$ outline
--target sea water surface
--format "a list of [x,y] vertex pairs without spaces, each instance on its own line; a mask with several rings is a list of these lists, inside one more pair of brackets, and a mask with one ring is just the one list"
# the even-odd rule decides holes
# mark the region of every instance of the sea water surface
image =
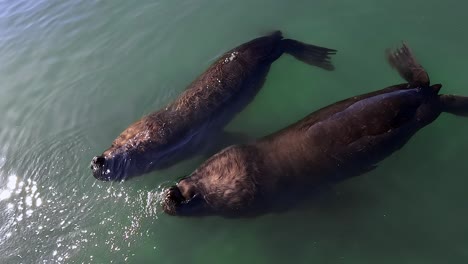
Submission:
[[274,63],[264,87],[253,102],[229,124],[227,130],[259,137],[277,130],[326,105],[348,97],[403,82],[384,60],[384,50],[406,41],[429,73],[432,81],[443,83],[443,92],[468,95],[467,63],[468,47],[466,4],[455,0],[312,1],[248,0],[229,1],[185,0],[93,1],[59,0],[1,0],[0,5],[0,263],[466,263],[468,259],[468,154],[468,119],[444,114],[435,122],[418,133],[403,149],[380,164],[376,170],[338,185],[304,206],[281,214],[270,214],[250,219],[229,219],[210,217],[198,219],[171,217],[164,214],[158,204],[161,190],[195,169],[205,158],[196,157],[163,171],[157,171],[122,183],[101,182],[94,179],[89,168],[90,159],[107,148],[115,137],[132,122],[170,102],[219,55],[241,43],[280,28],[287,37],[339,50],[333,60],[337,70],[329,72],[308,66],[286,55]]

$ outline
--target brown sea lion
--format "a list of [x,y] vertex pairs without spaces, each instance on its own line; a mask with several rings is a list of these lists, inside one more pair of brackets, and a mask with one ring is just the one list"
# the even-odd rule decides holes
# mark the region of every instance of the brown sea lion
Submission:
[[328,70],[333,70],[329,55],[336,54],[334,50],[303,43],[290,39],[284,39],[280,31],[276,31],[270,35],[258,38],[243,44],[227,52],[209,67],[205,72],[189,85],[187,89],[173,102],[166,107],[143,118],[131,125],[116,138],[109,149],[92,159],[91,166],[94,177],[101,180],[120,180],[156,169],[168,167],[199,152],[212,143],[222,131],[224,126],[253,99],[264,83],[271,64],[284,53],[288,53],[300,60],[312,65]]
[[165,191],[162,203],[164,211],[170,215],[193,216],[216,214],[233,217],[252,216],[277,210],[280,205],[289,208],[310,194],[318,187],[334,183],[360,175],[376,168],[376,164],[404,146],[407,141],[420,129],[431,123],[443,112],[464,116],[468,116],[468,97],[449,95],[439,95],[440,84],[430,85],[427,73],[417,62],[407,46],[403,47],[388,55],[389,62],[408,83],[396,85],[381,90],[347,99],[318,110],[293,125],[251,144],[237,145],[226,148],[209,159],[190,175]]

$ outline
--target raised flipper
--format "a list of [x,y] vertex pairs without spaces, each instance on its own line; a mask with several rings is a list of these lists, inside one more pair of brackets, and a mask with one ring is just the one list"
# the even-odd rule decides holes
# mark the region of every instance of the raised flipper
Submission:
[[404,43],[403,43],[402,47],[394,51],[387,50],[386,53],[387,59],[390,65],[397,70],[401,77],[405,79],[409,83],[413,86],[421,86],[425,87],[429,86],[430,82],[429,76],[425,70],[417,61],[409,47]]
[[468,117],[468,97],[463,96],[451,95],[440,95],[439,97],[441,105],[442,111],[450,113],[456,115],[461,116]]

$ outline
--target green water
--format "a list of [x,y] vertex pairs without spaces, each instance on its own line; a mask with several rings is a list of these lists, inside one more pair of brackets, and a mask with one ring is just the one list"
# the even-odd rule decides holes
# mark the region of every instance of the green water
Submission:
[[152,1],[75,1],[17,0],[0,2],[0,263],[466,263],[468,258],[468,209],[466,202],[468,131],[468,119],[444,115],[419,133],[400,151],[381,164],[377,170],[339,185],[302,207],[283,214],[271,214],[256,218],[232,220],[215,217],[189,219],[166,216],[157,205],[161,189],[195,169],[204,159],[200,156],[167,170],[156,172],[122,183],[99,182],[94,179],[88,166],[92,156],[101,153],[124,128],[142,116],[163,106],[177,95],[218,56],[234,46],[278,28],[288,37],[340,50],[333,60],[337,71],[326,72],[306,65],[286,55],[274,63],[265,85],[254,101],[229,125],[228,129],[259,137],[284,127],[316,109],[344,98],[402,82],[386,63],[383,54],[385,48],[398,46],[401,40],[406,40],[430,74],[432,81],[444,83],[443,92],[468,95],[466,64],[468,42],[466,4],[459,1],[387,1],[172,1],[168,0]]

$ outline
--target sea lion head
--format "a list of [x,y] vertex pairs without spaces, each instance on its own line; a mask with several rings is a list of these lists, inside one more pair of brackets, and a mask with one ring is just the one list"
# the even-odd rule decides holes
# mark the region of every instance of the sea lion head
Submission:
[[163,209],[166,213],[170,215],[189,216],[199,216],[204,215],[209,213],[210,209],[206,202],[202,193],[198,190],[193,182],[189,179],[183,179],[176,185],[172,186],[164,192],[164,199],[162,202]]
[[90,167],[91,167],[93,175],[96,179],[104,181],[108,181],[115,180],[113,181],[123,180],[136,173],[135,169],[136,170],[138,166],[135,162],[135,157],[137,157],[139,153],[131,153],[135,151],[125,150],[127,151],[111,151],[107,150],[101,156],[96,156],[92,159]]
[[96,179],[106,180],[108,178],[106,177],[102,177],[107,173],[105,172],[110,172],[110,169],[108,169],[109,166],[102,154],[101,156],[96,156],[92,159],[90,167],[92,169],[93,175]]
[[139,140],[131,139],[119,144],[114,144],[100,155],[93,158],[90,165],[94,177],[99,180],[106,181],[116,181],[125,180],[135,176],[143,174],[151,170],[153,167],[162,166],[165,158],[170,156],[169,155],[163,156],[166,152],[149,140]]
[[100,155],[93,158],[90,165],[94,177],[100,180],[107,181],[114,180],[118,181],[146,173],[154,169],[165,168],[171,165],[174,159],[176,161],[179,154],[177,146],[171,139],[181,137],[177,134],[171,134],[169,129],[165,126],[160,124],[159,119],[151,116],[147,116],[136,122],[123,131],[113,142],[111,146]]
[[190,216],[198,216],[214,214],[219,214],[230,217],[235,216],[239,216],[252,209],[259,200],[259,191],[255,179],[257,175],[256,163],[249,149],[241,146],[232,146],[227,148],[210,158],[197,169],[189,176],[182,179],[175,185],[166,190],[163,196],[162,206],[164,211],[169,215]]
[[99,180],[106,181],[116,181],[125,180],[146,173],[155,169],[163,169],[172,165],[174,160],[177,160],[179,153],[177,149],[171,149],[163,144],[158,144],[158,142],[141,140],[135,143],[128,143],[120,146],[114,145],[99,156],[95,156],[92,160],[90,165],[94,177]]

